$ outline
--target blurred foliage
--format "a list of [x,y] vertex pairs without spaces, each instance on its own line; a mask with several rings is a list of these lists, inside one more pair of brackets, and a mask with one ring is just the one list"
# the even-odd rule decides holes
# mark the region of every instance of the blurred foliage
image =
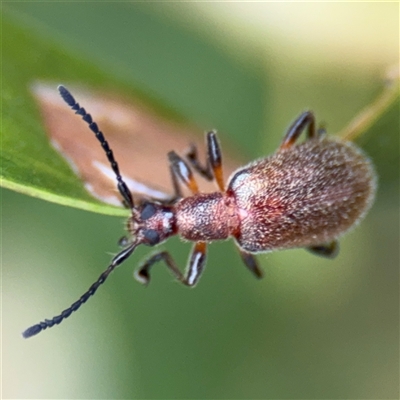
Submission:
[[[61,325],[24,342],[19,333],[29,325],[56,314],[77,299],[109,262],[107,252],[122,232],[119,220],[41,201],[2,190],[3,276],[3,395],[9,398],[398,398],[398,370],[399,220],[398,199],[399,161],[399,105],[397,99],[359,141],[376,163],[380,182],[376,205],[363,223],[341,241],[341,254],[334,261],[319,259],[300,249],[259,257],[267,276],[259,283],[244,269],[231,242],[210,246],[207,271],[195,291],[170,283],[171,277],[162,267],[156,268],[152,284],[145,290],[131,279],[131,270],[148,252],[141,248],[78,313]],[[62,194],[66,190],[81,199],[89,197],[67,166],[47,144],[37,109],[29,93],[29,83],[38,79],[116,89],[124,93],[138,94],[161,113],[193,122],[205,128],[215,125],[251,159],[276,149],[286,125],[303,109],[310,106],[334,133],[381,92],[380,77],[348,68],[318,70],[297,57],[280,70],[260,57],[236,59],[219,44],[176,23],[146,4],[100,3],[9,3],[3,6],[3,116],[2,139],[3,173],[16,182]],[[176,238],[166,245],[183,267],[189,248]],[[59,189],[54,175],[64,183]]]

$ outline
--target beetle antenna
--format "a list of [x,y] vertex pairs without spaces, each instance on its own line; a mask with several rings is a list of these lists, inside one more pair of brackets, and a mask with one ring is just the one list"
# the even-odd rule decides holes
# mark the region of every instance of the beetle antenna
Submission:
[[112,151],[102,132],[101,132],[89,113],[87,113],[85,109],[79,105],[71,94],[63,85],[59,85],[58,88],[60,94],[64,101],[74,110],[76,114],[81,116],[83,120],[87,123],[89,127],[95,135],[102,147],[105,152],[112,169],[114,171],[117,181],[117,186],[120,193],[124,200],[126,205],[130,207],[131,209],[134,208],[134,204],[133,199],[131,193],[123,179],[120,173],[118,165],[115,159]]
[[113,270],[117,267],[129,257],[137,246],[137,243],[133,243],[114,257],[111,263],[103,273],[99,277],[96,282],[92,284],[88,291],[87,291],[74,303],[68,308],[63,311],[60,315],[56,316],[49,320],[47,319],[26,329],[22,334],[23,338],[28,338],[38,334],[43,330],[54,326],[60,324],[63,320],[71,315],[71,313],[77,311],[96,291],[101,284],[103,284]]

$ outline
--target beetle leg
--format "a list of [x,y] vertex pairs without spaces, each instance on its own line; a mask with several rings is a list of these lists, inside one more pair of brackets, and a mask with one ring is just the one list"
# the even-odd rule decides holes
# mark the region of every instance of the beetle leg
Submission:
[[169,166],[171,178],[174,191],[174,199],[182,198],[183,196],[180,185],[179,184],[177,176],[175,173],[173,168],[172,165]]
[[320,137],[325,136],[327,132],[326,129],[326,128],[324,123],[320,123],[319,128],[318,126],[317,133],[316,131],[318,137]]
[[[217,138],[216,131],[211,131],[206,134],[207,148],[207,163],[205,168],[198,159],[198,154],[196,145],[192,144],[186,156],[192,167],[206,179],[210,181],[215,180],[220,190],[224,191],[221,151]],[[176,152],[172,151],[168,153],[168,154],[172,184],[174,192],[173,196],[165,200],[153,199],[164,204],[172,204],[178,199],[183,197],[180,183],[182,183],[193,193],[198,193],[199,191],[198,186],[191,170],[187,163],[176,153]]]
[[183,197],[183,193],[182,192],[181,187],[179,184],[178,178],[175,172],[174,173],[174,169],[171,164],[169,167],[172,185],[174,194],[170,197],[163,199],[156,198],[152,197],[146,197],[146,199],[152,201],[165,205],[170,205],[174,204],[177,200]]
[[196,285],[204,269],[206,258],[206,242],[196,242],[193,247],[185,274],[180,271],[171,255],[166,251],[159,252],[153,255],[141,266],[135,272],[135,278],[140,282],[146,285],[150,282],[150,269],[152,265],[159,261],[163,261],[176,278],[180,282],[187,286],[192,287]]
[[209,164],[208,161],[204,167],[199,160],[197,148],[196,144],[192,143],[191,143],[190,147],[186,154],[186,157],[189,162],[194,169],[195,170],[205,179],[211,182],[214,178],[212,171]]
[[257,261],[254,255],[250,253],[246,252],[241,249],[238,249],[243,262],[244,262],[245,266],[258,278],[262,278],[263,277],[263,273],[259,266]]
[[339,251],[339,241],[335,240],[329,243],[312,246],[307,247],[306,249],[316,255],[328,258],[334,258],[338,255]]
[[306,127],[308,127],[307,132],[307,140],[318,137],[315,126],[315,118],[314,114],[310,111],[306,111],[301,114],[294,122],[289,128],[284,138],[280,147],[278,151],[290,148],[294,144]]
[[182,183],[194,194],[199,192],[198,186],[196,181],[191,170],[187,164],[178,154],[171,150],[168,155],[174,188],[176,193],[181,193],[179,184],[179,180]]
[[201,163],[198,158],[197,147],[193,144],[186,155],[187,159],[195,170],[202,176],[206,179],[210,181],[215,180],[220,190],[224,192],[224,186],[222,166],[222,160],[220,147],[218,142],[217,135],[216,131],[211,131],[206,134],[207,159],[206,166],[201,165]]

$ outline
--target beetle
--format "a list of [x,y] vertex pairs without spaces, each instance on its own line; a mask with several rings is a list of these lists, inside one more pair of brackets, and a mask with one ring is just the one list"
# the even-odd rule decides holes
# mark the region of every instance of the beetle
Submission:
[[[163,201],[151,199],[135,202],[122,176],[109,144],[93,119],[64,86],[60,85],[58,89],[62,98],[88,125],[102,146],[116,178],[118,191],[122,197],[124,205],[130,209],[131,215],[127,222],[128,236],[119,241],[123,248],[112,260],[109,266],[79,299],[59,315],[34,325],[23,332],[23,338],[29,338],[48,328],[60,323],[81,307],[107,279],[111,272],[128,258],[139,245],[155,246],[178,234],[185,240],[194,242],[185,274],[180,271],[171,255],[166,251],[160,251],[150,256],[135,272],[136,279],[146,285],[150,282],[150,269],[161,260],[179,282],[190,287],[195,286],[204,270],[208,243],[215,240],[234,239],[245,266],[259,279],[263,276],[254,254],[278,250],[303,247],[318,255],[333,258],[338,254],[338,238],[359,222],[371,207],[376,189],[376,177],[372,164],[365,154],[352,143],[327,137],[323,129],[316,130],[315,115],[310,111],[303,112],[288,129],[278,150],[271,156],[254,161],[234,172],[225,187],[223,176],[221,152],[216,132],[212,130],[206,134],[207,159],[204,165],[199,159],[196,146],[192,146],[186,156],[186,160],[173,151],[168,153],[169,164],[174,195]],[[219,191],[211,193],[200,193],[192,168],[204,178],[217,184]],[[183,197],[183,186],[191,192],[191,196]],[[298,138],[306,131],[306,139],[298,144]]]

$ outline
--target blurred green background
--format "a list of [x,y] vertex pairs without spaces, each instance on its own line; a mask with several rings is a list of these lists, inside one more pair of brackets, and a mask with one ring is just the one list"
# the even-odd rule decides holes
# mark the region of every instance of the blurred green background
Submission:
[[[164,268],[157,268],[150,286],[146,290],[132,279],[132,270],[146,255],[149,249],[139,249],[77,314],[59,326],[24,342],[19,334],[29,325],[56,314],[76,300],[105,268],[123,230],[123,220],[63,207],[2,189],[2,360],[3,398],[399,398],[399,120],[397,103],[359,141],[375,162],[380,180],[377,201],[364,222],[341,241],[341,253],[334,261],[317,258],[301,249],[258,256],[266,275],[263,281],[256,281],[242,265],[232,242],[211,245],[205,274],[194,291],[174,283]],[[339,130],[381,92],[383,70],[399,59],[399,5],[395,3],[289,4],[240,4],[50,3],[3,3],[3,43],[14,28],[56,44],[65,55],[76,54],[121,82],[145,92],[201,128],[218,127],[224,141],[239,149],[248,161],[275,151],[287,126],[303,109],[312,108],[331,133]],[[174,238],[163,247],[169,249],[183,268],[190,248]],[[87,83],[84,71],[78,69],[59,76],[59,82]],[[26,64],[13,67],[25,69],[38,63],[41,55],[33,49],[26,57]],[[28,89],[19,96],[22,104],[28,96]],[[50,78],[45,70],[37,79]]]

